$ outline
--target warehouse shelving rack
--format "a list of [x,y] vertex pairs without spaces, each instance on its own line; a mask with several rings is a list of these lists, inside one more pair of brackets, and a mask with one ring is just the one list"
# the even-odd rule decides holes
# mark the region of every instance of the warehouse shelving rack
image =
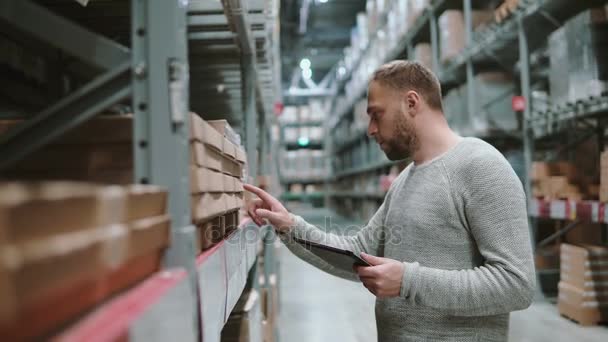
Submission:
[[[384,62],[413,55],[414,45],[421,42],[431,43],[433,70],[438,76],[444,91],[466,83],[468,112],[474,112],[478,106],[474,95],[475,85],[473,78],[476,71],[499,70],[508,71],[519,75],[519,92],[526,100],[521,131],[500,133],[511,139],[520,139],[523,150],[525,169],[530,170],[535,139],[548,132],[561,122],[597,116],[605,112],[606,101],[605,97],[585,100],[578,104],[557,112],[537,113],[533,111],[531,99],[532,77],[530,58],[531,53],[540,48],[550,34],[568,19],[586,9],[604,4],[604,0],[597,1],[575,2],[564,0],[519,1],[518,7],[510,17],[500,23],[494,23],[476,32],[472,28],[472,9],[484,4],[484,1],[465,0],[461,2],[441,0],[434,0],[415,21],[410,28],[387,53]],[[465,22],[465,47],[460,55],[442,66],[439,61],[438,17],[447,9],[463,9]],[[363,82],[343,106],[337,106],[335,102],[332,111],[337,114],[330,119],[329,127],[331,131],[351,115],[356,102],[365,96],[367,83]],[[384,168],[390,164],[368,161],[362,165],[346,170],[333,170],[336,178],[350,177]],[[369,48],[378,37],[371,37],[368,48],[336,84],[339,93],[343,92],[345,82],[350,79],[363,58],[372,53]],[[365,139],[365,132],[361,132],[359,136],[353,137],[344,145],[330,147],[332,153],[341,153]],[[480,138],[493,138],[495,132],[480,132]],[[527,194],[531,193],[530,182],[525,174],[524,183]]]
[[[257,263],[246,255],[250,237],[251,223],[246,223],[228,238],[239,243],[229,244],[224,241],[196,258],[195,229],[191,222],[189,174],[189,110],[199,111],[205,119],[226,118],[243,132],[248,156],[249,176],[254,180],[258,169],[258,147],[262,156],[271,153],[270,126],[273,122],[271,106],[280,94],[278,35],[278,0],[241,1],[237,0],[207,1],[170,0],[90,1],[87,7],[81,7],[73,0],[5,0],[0,3],[0,28],[3,36],[37,57],[49,75],[47,94],[37,85],[15,83],[15,91],[4,85],[1,94],[22,105],[24,122],[0,137],[0,171],[111,106],[129,107],[134,115],[133,142],[135,183],[154,184],[166,187],[169,192],[169,212],[172,218],[171,243],[164,260],[165,270],[110,302],[66,332],[66,338],[125,337],[134,341],[159,341],[171,338],[182,341],[219,341],[219,333],[228,315],[216,315],[211,297],[224,304],[230,296],[239,296],[248,281],[254,287],[258,282],[242,278],[234,288],[206,286],[226,277],[227,249],[238,247],[252,279],[260,272],[269,273],[274,270],[257,270]],[[271,229],[256,230],[256,240],[272,241]],[[61,73],[69,74],[74,84],[67,92]],[[25,99],[16,97],[25,90],[29,91]],[[29,72],[25,66],[20,72]]]

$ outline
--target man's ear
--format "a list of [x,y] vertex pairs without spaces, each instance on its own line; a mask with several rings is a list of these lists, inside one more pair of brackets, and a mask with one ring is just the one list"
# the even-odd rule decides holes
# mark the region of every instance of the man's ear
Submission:
[[406,92],[405,98],[405,102],[407,113],[409,113],[412,117],[416,115],[418,111],[420,104],[420,97],[418,93],[410,90]]

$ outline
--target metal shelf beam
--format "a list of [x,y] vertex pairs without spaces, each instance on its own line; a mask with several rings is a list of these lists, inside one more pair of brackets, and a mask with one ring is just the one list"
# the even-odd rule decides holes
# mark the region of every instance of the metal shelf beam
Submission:
[[69,54],[93,65],[101,69],[108,70],[129,61],[129,49],[111,40],[90,31],[72,22],[29,0],[2,0],[0,4],[0,18],[11,25],[29,34],[60,49]]

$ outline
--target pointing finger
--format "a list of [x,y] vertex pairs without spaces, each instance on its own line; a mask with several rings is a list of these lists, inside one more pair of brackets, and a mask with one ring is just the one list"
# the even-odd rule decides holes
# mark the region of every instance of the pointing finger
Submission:
[[265,191],[255,186],[248,184],[243,184],[244,189],[250,192],[255,194],[261,199],[269,205],[271,206],[275,206],[279,204],[280,204],[280,202],[272,196]]

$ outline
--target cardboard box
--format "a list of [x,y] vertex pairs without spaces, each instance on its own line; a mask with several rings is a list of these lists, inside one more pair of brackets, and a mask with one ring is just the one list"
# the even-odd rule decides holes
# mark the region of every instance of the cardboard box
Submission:
[[222,174],[222,181],[224,185],[224,191],[228,193],[232,193],[236,191],[236,180],[233,176],[226,174]]
[[432,51],[430,43],[420,43],[415,45],[414,52],[414,60],[431,70],[433,69],[432,56]]
[[198,247],[199,253],[211,247],[216,243],[222,240],[226,233],[226,225],[224,216],[218,216],[208,221],[197,224],[197,233],[199,245]]
[[599,246],[585,245],[577,246],[569,244],[561,244],[560,269],[560,276],[562,281],[578,288],[587,290],[602,289],[608,290],[608,248]]
[[222,192],[227,191],[226,185],[224,180],[225,176],[223,173],[206,168],[200,167],[190,166],[190,186],[192,194],[199,194],[205,192]]
[[234,183],[235,187],[234,191],[238,193],[243,193],[244,191],[243,183],[240,178],[234,177]]
[[[133,115],[109,115],[107,116],[99,116],[87,121],[73,129],[70,130],[52,142],[53,145],[84,144],[132,143],[133,130]],[[2,134],[10,129],[23,122],[22,120],[0,120],[0,134]]]
[[260,296],[256,290],[251,290],[243,294],[243,295],[235,307],[233,312],[228,319],[224,327],[221,340],[224,342],[263,342],[262,315],[260,301]]
[[565,282],[561,281],[558,286],[559,287],[558,306],[558,311],[563,315],[576,321],[580,324],[585,326],[590,325],[594,325],[600,322],[604,322],[608,320],[608,291],[599,292],[597,291],[589,291],[578,288]]
[[241,143],[239,134],[237,134],[226,120],[211,120],[207,122],[217,131],[224,137],[226,138],[234,144],[238,145]]
[[223,148],[222,150],[225,156],[227,156],[231,159],[235,161],[236,161],[237,152],[237,148],[236,145],[231,142],[226,138],[224,138],[223,141]]
[[223,193],[204,193],[200,194],[192,195],[192,215],[194,223],[202,222],[225,213],[229,199],[227,194]]
[[191,164],[200,167],[202,167],[222,172],[222,164],[225,158],[220,151],[214,149],[197,141],[192,143],[191,144]]
[[162,187],[150,185],[132,185],[126,187],[126,222],[137,220],[150,217],[154,217],[163,215],[167,213],[168,205],[168,192]]
[[160,216],[134,221],[126,225],[114,225],[67,233],[20,243],[5,244],[2,248],[6,253],[0,260],[0,322],[14,319],[20,315],[21,310],[37,307],[37,302],[54,299],[63,289],[72,287],[79,283],[93,279],[101,280],[107,274],[129,261],[142,256],[156,255],[168,246],[170,221],[169,216]]
[[243,173],[243,164],[241,164],[233,160],[226,158],[225,157],[222,161],[222,172],[229,175],[236,177],[242,177]]
[[[157,252],[140,256],[128,261],[118,268],[102,274],[96,274],[92,277],[84,278],[74,282],[64,282],[61,287],[54,289],[46,289],[44,294],[37,296],[37,300],[29,305],[20,305],[18,311],[12,320],[4,321],[0,320],[0,336],[8,341],[42,340],[51,332],[89,310],[99,303],[117,293],[134,285],[159,270],[162,256],[161,252]],[[49,316],[49,308],[53,308],[53,314]],[[3,301],[0,306],[5,305]]]
[[534,254],[535,264],[535,268],[538,270],[546,270],[559,269],[560,265],[560,248],[559,244],[554,246],[548,246],[541,248],[537,249]]
[[45,147],[30,154],[10,168],[10,170],[27,171],[70,170],[80,170],[84,171],[93,170],[124,170],[133,168],[133,147],[131,143],[119,143],[117,144],[90,144],[68,145],[50,145]]
[[447,10],[440,16],[438,21],[441,51],[440,60],[444,63],[458,56],[464,48],[465,44],[465,37],[464,19],[462,11],[458,10]]
[[191,141],[196,142],[202,143],[219,152],[221,152],[223,147],[223,139],[222,135],[217,132],[213,127],[196,114],[191,112],[191,126],[190,124],[191,133],[190,131]]
[[246,162],[246,153],[244,149],[242,147],[238,146],[236,148],[236,160],[241,164],[247,163]]
[[5,181],[19,181],[23,182],[28,181],[64,181],[85,182],[101,184],[128,185],[134,183],[134,176],[133,169],[114,170],[101,170],[97,169],[85,170],[37,170],[33,171],[13,170],[9,170],[5,171],[0,174],[0,180]]
[[97,186],[87,183],[65,182],[52,182],[30,183],[10,182],[0,184],[0,246],[10,242],[19,243],[63,233],[95,228],[127,221],[128,215],[126,195],[124,188],[116,186]]

